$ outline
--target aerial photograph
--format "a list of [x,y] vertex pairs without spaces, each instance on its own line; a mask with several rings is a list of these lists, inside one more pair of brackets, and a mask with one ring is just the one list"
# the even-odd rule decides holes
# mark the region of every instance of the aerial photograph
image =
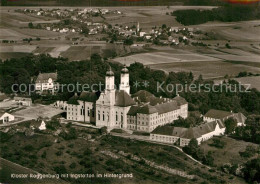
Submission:
[[260,0],[0,0],[0,184],[260,184]]

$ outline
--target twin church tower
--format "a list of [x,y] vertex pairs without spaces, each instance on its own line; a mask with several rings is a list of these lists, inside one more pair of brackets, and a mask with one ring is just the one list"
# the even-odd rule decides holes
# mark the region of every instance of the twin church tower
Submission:
[[132,98],[131,99],[130,93],[129,76],[129,72],[125,65],[121,71],[121,78],[120,83],[119,90],[116,90],[115,85],[115,80],[114,73],[111,68],[111,66],[107,72],[106,71],[105,86],[106,84],[105,89],[100,95],[100,96],[96,102],[96,126],[100,127],[105,126],[113,128],[115,127],[120,128],[127,128],[127,114],[131,106],[136,104]]
[[[126,65],[124,65],[124,67],[121,71],[121,78],[120,83],[119,90],[123,90],[124,91],[130,95],[130,91],[129,78],[129,72],[127,68],[126,69]],[[115,84],[114,73],[111,68],[110,66],[109,71],[106,72],[106,82],[105,80],[106,88],[104,89],[111,91],[111,90],[115,90]]]

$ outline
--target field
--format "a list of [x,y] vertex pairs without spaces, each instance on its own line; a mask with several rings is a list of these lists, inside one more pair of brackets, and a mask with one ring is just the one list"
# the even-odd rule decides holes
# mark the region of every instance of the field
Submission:
[[212,155],[214,158],[215,159],[214,162],[217,166],[220,166],[226,163],[236,164],[240,164],[245,162],[250,159],[249,158],[245,158],[240,156],[239,153],[245,151],[246,146],[250,145],[256,147],[259,145],[247,142],[241,141],[240,141],[227,137],[221,137],[220,140],[225,142],[226,144],[224,148],[222,149],[217,148],[207,145],[212,143],[212,140],[208,140],[208,141],[202,143],[200,147],[205,151],[211,151],[213,152]]
[[[135,25],[139,22],[141,27],[143,31],[148,31],[152,29],[152,27],[156,26],[158,27],[162,25],[163,24],[174,26],[182,26],[171,16],[165,14],[167,13],[178,10],[189,9],[211,9],[214,7],[208,6],[175,6],[165,7],[159,6],[161,7],[134,7],[136,8],[130,7],[121,7],[120,10],[121,11],[126,13],[122,15],[110,16],[106,17],[106,21],[112,25],[119,24],[130,26]],[[109,9],[113,9],[114,8],[109,8]]]
[[54,116],[63,112],[62,110],[55,108],[49,105],[48,106],[44,105],[39,105],[38,104],[31,106],[26,108],[26,109],[21,110],[14,113],[15,116],[24,117],[32,119],[37,119],[39,117],[46,118],[50,118]]
[[[115,55],[120,56],[126,55],[126,57],[118,57],[110,61],[120,62],[128,65],[134,62],[140,62],[147,66],[156,69],[160,69],[166,72],[177,71],[192,71],[196,77],[201,74],[207,79],[209,78],[216,79],[222,78],[227,74],[231,76],[235,76],[240,72],[245,71],[255,73],[260,73],[260,39],[258,35],[260,34],[260,21],[248,21],[224,23],[220,22],[210,22],[203,24],[190,27],[212,34],[212,38],[197,40],[209,46],[205,47],[193,46],[166,47],[152,46],[150,50],[141,50],[141,53],[134,53],[129,47],[120,45],[107,43],[103,41],[97,41],[100,37],[84,37],[78,34],[70,34],[60,33],[44,30],[28,29],[26,24],[30,21],[35,22],[54,22],[58,20],[48,18],[41,16],[31,16],[19,13],[13,11],[18,7],[0,7],[2,17],[0,24],[0,39],[9,39],[16,40],[17,43],[0,44],[0,59],[6,59],[13,57],[19,57],[31,53],[38,54],[47,53],[54,57],[62,56],[67,58],[71,61],[88,59],[94,53],[99,53],[103,57],[107,58]],[[155,26],[160,27],[163,23],[170,27],[174,27],[185,28],[177,22],[174,17],[165,14],[176,10],[189,9],[212,9],[212,6],[155,6],[157,7],[150,6],[126,7],[119,7],[123,14],[112,14],[105,15],[105,21],[113,25],[118,24],[125,26],[131,26],[136,25],[139,21],[141,30],[149,32]],[[73,41],[67,38],[79,37],[82,41],[77,45],[73,45]],[[34,38],[40,37],[40,41],[33,40],[31,43],[20,41],[25,38]],[[118,7],[106,7],[107,9],[118,10]],[[228,42],[230,48],[225,47]],[[53,7],[42,7],[45,8],[55,8]],[[68,7],[59,7],[63,9]],[[36,7],[31,8],[36,9]]]
[[241,82],[241,84],[250,84],[251,86],[251,88],[256,88],[259,92],[260,90],[260,76],[255,76],[251,77],[247,77],[239,78],[235,78],[236,81]]

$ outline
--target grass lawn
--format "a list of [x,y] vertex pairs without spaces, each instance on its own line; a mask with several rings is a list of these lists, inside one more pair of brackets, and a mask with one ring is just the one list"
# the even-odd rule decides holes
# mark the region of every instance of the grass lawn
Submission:
[[222,149],[207,145],[213,143],[212,139],[202,143],[200,147],[206,152],[211,151],[213,152],[212,156],[214,157],[214,163],[218,166],[220,166],[226,163],[239,164],[243,163],[252,158],[244,158],[239,155],[239,152],[241,152],[245,151],[246,147],[246,146],[250,145],[255,146],[255,147],[259,145],[253,143],[247,142],[240,140],[236,140],[228,137],[222,136],[224,137],[217,138],[226,143],[225,147]]

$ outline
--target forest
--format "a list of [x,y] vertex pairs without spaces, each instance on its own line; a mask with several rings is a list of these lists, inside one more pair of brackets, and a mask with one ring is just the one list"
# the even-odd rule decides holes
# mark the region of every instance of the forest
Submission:
[[245,5],[235,4],[226,4],[218,8],[215,8],[211,10],[180,10],[172,12],[172,16],[176,16],[176,20],[180,23],[184,25],[195,25],[205,23],[209,21],[217,21],[226,22],[254,20],[260,19],[260,7],[256,4]]

